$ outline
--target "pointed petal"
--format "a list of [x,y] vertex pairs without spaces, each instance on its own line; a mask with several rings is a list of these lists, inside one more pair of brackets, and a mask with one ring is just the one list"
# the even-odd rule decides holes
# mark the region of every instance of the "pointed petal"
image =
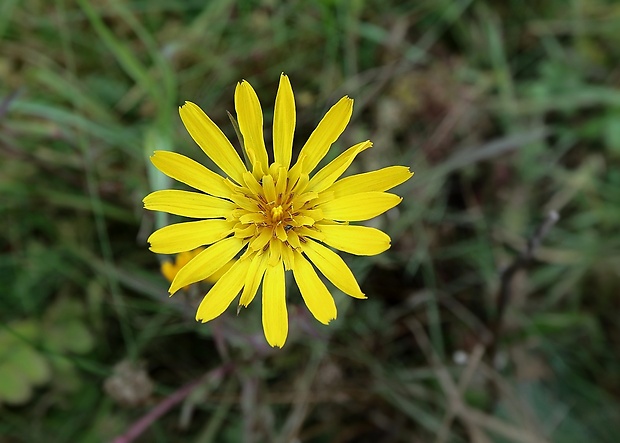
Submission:
[[[383,232],[377,229],[365,226],[343,225],[327,225],[319,224],[314,226],[320,231],[321,241],[334,248],[351,254],[367,256],[376,255],[386,251],[390,246],[390,237]],[[311,230],[308,231],[309,236],[313,236]]]
[[205,279],[217,271],[234,258],[237,253],[242,249],[246,242],[236,237],[229,237],[210,246],[195,257],[187,264],[179,270],[169,289],[170,294],[174,293],[179,289],[185,286]]
[[315,318],[321,323],[326,324],[337,317],[337,311],[333,297],[320,279],[312,266],[300,253],[296,253],[295,256],[293,270],[294,276],[303,298],[308,308]]
[[246,259],[251,262],[245,278],[245,283],[239,303],[242,306],[247,307],[252,301],[263,278],[267,265],[268,254],[266,253],[258,252],[251,258]]
[[263,176],[262,185],[263,194],[268,202],[273,203],[271,202],[276,202],[277,195],[273,177],[270,175]]
[[243,136],[244,147],[253,165],[258,161],[266,168],[269,163],[263,135],[263,117],[260,103],[255,91],[247,81],[243,80],[242,82],[238,83],[235,92],[235,107],[240,130]]
[[324,246],[311,240],[307,239],[306,243],[302,247],[303,251],[317,268],[338,288],[347,294],[353,297],[362,299],[366,298],[362,292],[352,272],[340,256]]
[[267,342],[273,347],[283,347],[288,334],[288,317],[286,303],[284,267],[282,263],[279,263],[275,266],[267,266],[263,283],[262,310],[262,319],[264,332]]
[[383,213],[397,205],[402,201],[402,198],[393,194],[381,192],[366,192],[349,195],[329,201],[318,206],[323,212],[323,218],[342,221],[359,221],[371,219]]
[[356,145],[348,149],[314,175],[308,185],[308,191],[320,192],[330,187],[345,171],[350,165],[357,155],[364,150],[372,147],[372,143],[367,140]]
[[253,194],[257,195],[261,194],[262,190],[261,186],[254,175],[249,172],[245,172],[243,178],[244,178],[244,182],[247,187]]
[[331,146],[339,137],[347,126],[352,114],[353,104],[353,100],[346,96],[336,103],[325,115],[311,135],[303,147],[298,158],[306,157],[303,164],[303,172],[309,174],[318,164],[326,154]]
[[172,214],[194,218],[222,218],[227,216],[230,212],[236,208],[236,205],[230,201],[199,193],[177,190],[159,190],[148,195],[142,200],[146,209],[165,212]]
[[151,162],[162,172],[168,176],[201,191],[214,196],[228,198],[231,194],[231,189],[227,186],[224,178],[195,161],[183,155],[172,152],[164,151],[155,151],[153,156],[150,157]]
[[250,260],[239,260],[220,278],[204,297],[198,308],[196,316],[197,321],[207,322],[221,315],[228,307],[240,291],[244,283],[244,278],[250,264]]
[[273,145],[275,162],[287,169],[291,166],[290,165],[292,154],[292,146],[296,122],[296,115],[295,102],[292,88],[288,77],[282,72],[275,103],[273,129]]
[[195,104],[191,102],[186,102],[179,110],[181,118],[188,132],[209,158],[225,172],[230,177],[238,183],[242,183],[242,177],[246,169],[241,159],[230,142],[213,121]]
[[173,254],[185,251],[189,251],[201,246],[211,244],[225,237],[232,232],[234,223],[219,219],[212,219],[210,220],[204,220],[180,223],[166,226],[154,232],[147,240],[150,244],[150,250],[156,253],[165,254]]
[[266,227],[262,227],[264,228],[260,228],[259,227],[260,231],[259,235],[254,238],[250,243],[249,248],[253,250],[258,251],[264,248],[270,241],[272,237],[272,230]]
[[335,198],[363,192],[377,191],[381,192],[386,191],[406,181],[413,176],[408,167],[402,166],[391,166],[382,169],[365,173],[350,176],[338,181],[326,190],[332,192]]

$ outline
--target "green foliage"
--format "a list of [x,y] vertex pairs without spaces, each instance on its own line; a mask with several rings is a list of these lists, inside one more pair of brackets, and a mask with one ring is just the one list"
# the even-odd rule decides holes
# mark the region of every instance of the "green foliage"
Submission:
[[75,366],[70,359],[72,355],[86,354],[92,350],[95,344],[93,336],[84,322],[84,308],[82,303],[75,300],[60,299],[48,308],[41,322],[34,319],[10,322],[0,333],[0,401],[9,404],[23,404],[29,401],[34,393],[34,388],[51,383],[62,390],[75,390],[79,388],[80,379],[76,374]]
[[[193,393],[143,431],[142,441],[383,441],[620,442],[620,328],[617,321],[620,259],[620,101],[617,67],[620,61],[620,5],[607,0],[491,1],[267,0],[165,1],[0,1],[0,346],[0,441],[60,441],[110,441],[188,382],[199,383]],[[264,347],[258,303],[206,325],[194,323],[194,309],[206,286],[169,298],[157,259],[146,247],[148,234],[171,221],[163,214],[144,214],[141,199],[151,190],[174,186],[146,160],[155,149],[176,150],[209,164],[182,127],[175,108],[186,100],[197,102],[233,141],[236,135],[225,111],[232,112],[235,83],[245,77],[256,89],[264,107],[267,145],[279,73],[291,76],[298,112],[295,151],[299,149],[329,105],[346,93],[356,100],[353,120],[329,156],[367,137],[375,143],[352,168],[356,173],[392,164],[411,165],[415,178],[395,190],[405,201],[376,223],[392,236],[392,249],[379,257],[345,257],[370,300],[351,300],[334,291],[340,315],[328,328],[314,323],[293,290],[290,297],[291,335],[285,349],[275,352]],[[550,209],[562,217],[542,241],[531,262],[510,281],[510,296],[494,361],[489,350],[502,272],[521,252]],[[119,404],[102,389],[120,361],[143,362],[156,391],[137,406]]]
[[35,322],[20,322],[9,325],[9,330],[2,331],[0,338],[0,348],[3,352],[0,356],[0,401],[12,404],[23,404],[31,398],[33,388],[48,382],[51,376],[51,371],[48,361],[35,349],[20,338],[23,337],[29,341],[35,339],[38,334]]

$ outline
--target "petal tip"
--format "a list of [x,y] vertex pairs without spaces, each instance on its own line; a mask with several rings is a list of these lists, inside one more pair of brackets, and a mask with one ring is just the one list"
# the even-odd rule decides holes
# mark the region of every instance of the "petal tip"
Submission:
[[285,339],[278,338],[280,339],[274,339],[273,337],[269,338],[266,337],[268,343],[271,347],[275,348],[279,348],[279,349],[283,348],[284,345],[286,341],[286,337],[283,338]]
[[172,282],[168,290],[168,291],[171,297],[173,295],[181,288],[177,286],[179,285],[175,285],[176,275],[175,278]]

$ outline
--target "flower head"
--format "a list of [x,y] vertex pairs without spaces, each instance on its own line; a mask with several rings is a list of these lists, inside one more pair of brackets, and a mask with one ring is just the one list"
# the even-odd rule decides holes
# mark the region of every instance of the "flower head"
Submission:
[[163,173],[200,191],[162,190],[151,193],[144,200],[145,208],[201,220],[178,223],[157,230],[148,239],[153,253],[174,254],[209,245],[177,271],[169,290],[171,294],[192,283],[208,278],[239,256],[204,297],[197,310],[196,319],[204,323],[222,314],[240,292],[239,306],[249,306],[262,282],[262,319],[265,336],[271,346],[283,347],[289,332],[285,290],[285,270],[291,270],[307,307],[317,320],[325,324],[336,318],[337,312],[333,297],[317,273],[315,267],[337,288],[354,298],[366,298],[348,266],[331,248],[358,255],[376,255],[390,248],[390,238],[378,229],[348,223],[371,219],[394,207],[403,199],[386,191],[410,178],[412,174],[407,167],[395,166],[339,179],[359,153],[373,145],[370,141],[361,142],[348,149],[320,170],[313,172],[349,123],[354,101],[345,95],[328,111],[302,148],[296,162],[292,165],[292,148],[296,119],[294,96],[288,77],[282,73],[276,97],[273,126],[273,163],[269,158],[264,142],[262,110],[257,95],[248,82],[238,83],[235,93],[235,106],[248,168],[224,134],[197,105],[187,101],[180,109],[180,116],[191,137],[225,174],[225,178],[183,155],[157,150],[150,160]]

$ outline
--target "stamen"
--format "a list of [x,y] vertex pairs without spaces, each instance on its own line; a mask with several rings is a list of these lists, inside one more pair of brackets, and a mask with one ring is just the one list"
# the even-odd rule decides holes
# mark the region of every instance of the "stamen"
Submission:
[[271,209],[271,216],[272,222],[276,223],[282,220],[284,212],[282,206],[280,205]]

